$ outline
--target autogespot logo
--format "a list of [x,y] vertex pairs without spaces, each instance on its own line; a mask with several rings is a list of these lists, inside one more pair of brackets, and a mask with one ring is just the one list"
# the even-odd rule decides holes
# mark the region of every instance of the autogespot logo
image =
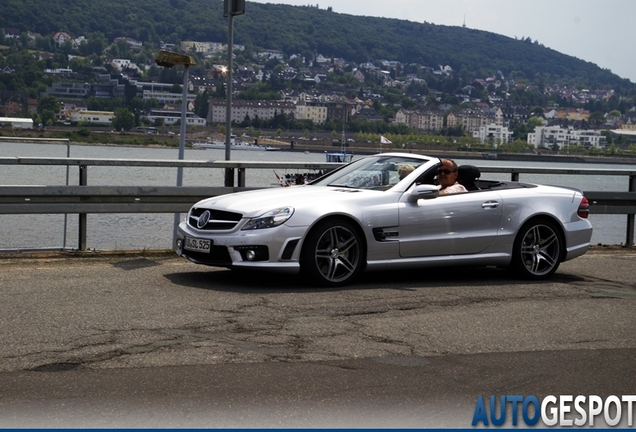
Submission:
[[636,402],[636,395],[610,396],[604,399],[595,395],[584,396],[562,395],[558,396],[548,395],[541,400],[533,395],[524,396],[520,395],[502,395],[498,397],[492,395],[486,400],[479,394],[476,404],[471,426],[501,426],[506,424],[506,414],[510,413],[509,425],[516,426],[521,425],[536,426],[540,419],[544,426],[593,426],[596,419],[603,418],[607,426],[617,426],[625,418],[628,427],[633,427],[634,402]]

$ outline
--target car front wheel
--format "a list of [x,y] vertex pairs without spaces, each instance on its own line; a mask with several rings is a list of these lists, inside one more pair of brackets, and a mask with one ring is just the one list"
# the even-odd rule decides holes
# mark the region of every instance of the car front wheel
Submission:
[[553,222],[546,220],[536,220],[528,223],[523,226],[519,232],[514,244],[512,266],[515,272],[520,276],[527,279],[535,279],[535,280],[547,278],[555,272],[559,266],[563,246],[559,230]]
[[318,224],[309,234],[305,242],[301,257],[301,271],[308,280],[323,286],[340,286],[353,280],[361,270],[363,262],[363,247],[360,235],[353,224],[345,220],[328,220]]

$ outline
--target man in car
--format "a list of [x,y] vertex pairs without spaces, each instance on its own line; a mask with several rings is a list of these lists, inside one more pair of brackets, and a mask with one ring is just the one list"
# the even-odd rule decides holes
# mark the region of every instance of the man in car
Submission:
[[442,164],[438,169],[438,179],[440,191],[439,194],[444,195],[467,192],[467,189],[462,185],[457,182],[458,174],[458,166],[452,159],[444,159]]

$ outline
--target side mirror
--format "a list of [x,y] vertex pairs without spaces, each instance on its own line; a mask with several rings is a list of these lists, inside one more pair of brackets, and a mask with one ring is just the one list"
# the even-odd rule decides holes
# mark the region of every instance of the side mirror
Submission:
[[408,198],[409,202],[415,202],[420,199],[428,199],[435,198],[439,196],[439,189],[434,185],[426,184],[422,184],[414,187],[410,192]]

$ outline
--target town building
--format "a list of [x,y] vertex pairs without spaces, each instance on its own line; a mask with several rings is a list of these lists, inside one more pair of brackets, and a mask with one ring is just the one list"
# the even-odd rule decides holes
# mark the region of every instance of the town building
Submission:
[[9,117],[25,117],[32,112],[30,112],[30,102],[27,94],[28,93],[8,90],[0,92],[0,116]]
[[[145,101],[153,99],[162,104],[174,104],[176,103],[181,104],[183,97],[183,92],[173,93],[174,84],[165,83],[147,82],[135,81],[131,82],[136,86],[138,95]],[[189,103],[193,103],[196,99],[196,95],[193,91],[194,87],[190,81],[188,84],[188,90],[187,99]]]
[[[265,120],[273,119],[275,115],[285,114],[295,119],[296,109],[296,105],[290,102],[285,102],[265,100],[239,100],[233,99],[230,111],[230,121],[239,123],[245,120],[246,116],[253,119],[257,118]],[[225,99],[216,99],[212,98],[209,103],[208,121],[212,123],[226,123],[227,103]]]
[[214,42],[185,41],[181,42],[181,48],[184,52],[207,53],[215,53],[227,48],[222,43]]
[[58,98],[74,99],[86,98],[90,96],[108,98],[121,98],[125,97],[125,91],[126,85],[119,82],[117,78],[112,78],[110,74],[98,74],[96,83],[74,82],[53,82],[51,86],[46,89],[42,96],[54,96]]
[[503,125],[509,128],[516,121],[520,123],[527,123],[530,116],[530,112],[528,108],[524,106],[515,106],[508,104],[504,104],[499,107],[500,112],[496,116],[501,118],[494,123]]
[[462,109],[458,111],[449,113],[447,117],[447,126],[449,129],[458,125],[462,125],[466,133],[470,134],[489,124],[496,124],[496,119],[494,113],[486,113],[480,110],[466,109]]
[[481,144],[490,143],[496,148],[500,145],[510,143],[512,139],[513,132],[506,127],[501,125],[494,124],[490,124],[485,126],[481,126],[478,131],[473,131],[472,136],[479,139]]
[[64,32],[56,32],[53,37],[54,42],[59,46],[61,46],[65,43],[72,40],[71,36],[68,33]]
[[309,120],[316,124],[324,124],[327,119],[328,108],[326,104],[322,103],[314,102],[306,102],[303,100],[296,103],[295,119],[300,120]]
[[433,132],[441,130],[444,125],[444,114],[442,111],[435,109],[407,110],[400,109],[396,114],[394,122],[398,124],[406,124],[409,128],[417,130]]
[[15,129],[33,129],[33,120],[29,118],[24,118],[4,117],[0,117],[0,127],[5,127],[3,126],[9,125]]
[[607,141],[606,137],[596,130],[576,130],[572,128],[563,128],[560,126],[536,126],[534,132],[528,134],[527,142],[537,148],[543,147],[548,148],[568,149],[569,147],[576,146],[591,148],[603,149],[607,147]]
[[64,82],[53,82],[50,88],[49,86],[43,94],[43,96],[53,96],[59,98],[85,98],[91,95],[91,84],[86,83]]
[[[157,124],[162,122],[165,125],[174,125],[181,122],[181,111],[172,110],[152,109],[146,114],[141,116],[141,118],[145,118],[152,124]],[[186,112],[186,126],[206,126],[206,119],[199,117],[193,112]]]
[[108,125],[112,124],[112,120],[114,116],[114,112],[110,111],[98,111],[80,110],[78,111],[72,111],[70,114],[70,118],[71,122],[97,124]]
[[327,116],[328,119],[336,120],[340,120],[345,122],[349,122],[350,118],[350,114],[351,108],[350,104],[344,102],[334,101],[327,104],[328,109]]
[[354,113],[351,117],[352,120],[365,120],[369,122],[380,121],[384,121],[384,116],[371,107],[364,107],[354,111]]

